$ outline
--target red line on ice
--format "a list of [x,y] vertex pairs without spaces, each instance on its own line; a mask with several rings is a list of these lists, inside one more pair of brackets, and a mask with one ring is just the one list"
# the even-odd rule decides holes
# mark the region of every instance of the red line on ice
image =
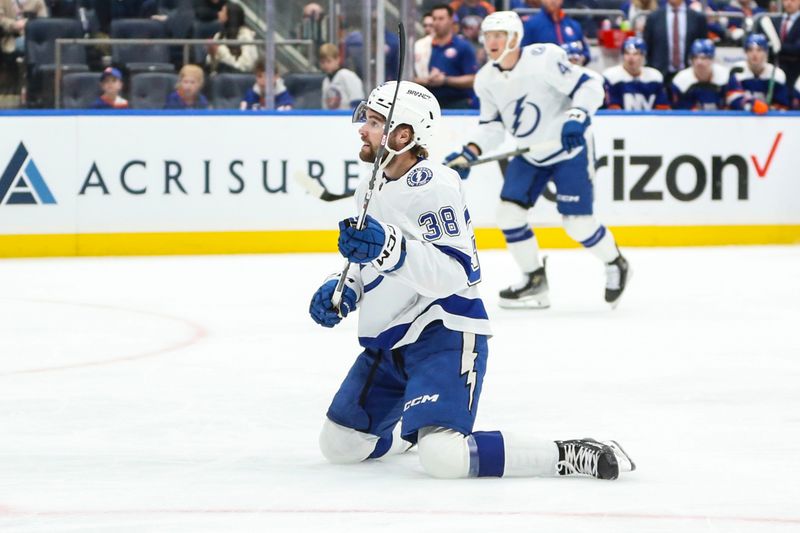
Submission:
[[800,525],[800,518],[763,517],[749,516],[698,515],[662,514],[655,513],[591,512],[523,511],[432,510],[346,509],[260,508],[180,509],[136,509],[43,511],[39,510],[21,511],[0,505],[0,516],[13,517],[34,516],[57,517],[86,516],[135,515],[230,514],[280,514],[285,515],[302,514],[325,515],[323,514],[340,515],[352,514],[361,515],[401,515],[462,516],[526,516],[550,518],[576,518],[642,520],[691,521],[766,523],[794,525]]
[[[155,312],[128,308],[117,306],[78,302],[58,301],[34,299],[6,298],[12,300],[39,303],[76,306],[127,312],[152,316],[182,323],[192,329],[192,333],[190,337],[175,343],[156,349],[141,353],[107,359],[88,361],[64,365],[0,372],[0,377],[14,375],[31,374],[107,365],[137,360],[156,356],[181,349],[194,344],[206,337],[208,333],[204,327],[187,319]],[[4,508],[0,506],[0,514]]]

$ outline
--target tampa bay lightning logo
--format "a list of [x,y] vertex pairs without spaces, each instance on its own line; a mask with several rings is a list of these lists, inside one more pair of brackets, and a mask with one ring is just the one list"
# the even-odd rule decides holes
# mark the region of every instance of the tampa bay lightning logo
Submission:
[[504,110],[503,115],[507,117],[510,116],[514,118],[505,123],[511,123],[511,133],[518,138],[523,138],[532,134],[538,126],[541,116],[540,108],[534,103],[526,100],[527,94],[523,96],[514,101],[510,102]]
[[416,187],[424,185],[432,179],[433,175],[432,171],[428,168],[424,167],[420,167],[413,169],[411,173],[407,176],[407,182],[410,187]]

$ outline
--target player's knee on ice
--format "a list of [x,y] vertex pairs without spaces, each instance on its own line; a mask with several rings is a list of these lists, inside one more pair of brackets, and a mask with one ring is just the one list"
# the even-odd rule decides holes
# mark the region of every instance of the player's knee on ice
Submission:
[[496,216],[497,224],[500,229],[512,229],[527,225],[528,224],[527,217],[528,210],[514,203],[506,201],[501,201],[497,209]]
[[349,464],[356,463],[366,460],[373,452],[379,439],[377,436],[357,431],[337,424],[329,419],[325,419],[319,440],[321,452],[328,461],[335,464]]
[[419,431],[418,454],[425,472],[434,477],[451,479],[467,477],[469,475],[470,455],[466,436],[451,429],[430,426],[423,428]]

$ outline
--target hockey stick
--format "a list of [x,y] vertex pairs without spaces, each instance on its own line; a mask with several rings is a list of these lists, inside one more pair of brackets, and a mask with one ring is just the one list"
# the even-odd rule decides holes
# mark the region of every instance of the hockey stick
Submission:
[[[481,158],[471,162],[467,162],[466,165],[460,165],[458,166],[471,167],[491,162],[504,160],[513,157],[527,153],[531,148],[520,148],[513,151],[503,153],[492,156]],[[447,166],[451,167],[455,165],[448,164]]]
[[775,61],[768,85],[768,89],[766,97],[766,102],[768,106],[771,105],[773,97],[776,73],[779,67],[779,54],[781,50],[781,42],[773,23],[770,17],[764,14],[759,21],[759,25],[764,32],[768,39],[771,47],[775,56]]
[[[530,151],[531,147],[526,147],[503,153],[478,159],[472,162],[468,162],[464,165],[458,165],[456,166],[471,167],[495,161],[501,161],[524,154]],[[542,143],[538,148],[542,149],[547,148],[552,148],[554,149],[560,145],[560,143],[555,143],[551,141],[546,143]],[[455,166],[452,161],[447,166],[451,168]]]
[[301,171],[298,171],[293,174],[294,181],[301,186],[311,195],[324,201],[329,202],[354,197],[354,191],[346,191],[341,194],[331,193],[327,188],[320,180],[316,179]]
[[[403,23],[401,21],[398,25],[399,49],[399,62],[397,76],[397,81],[390,109],[386,118],[382,136],[376,155],[371,176],[357,223],[356,230],[363,230],[366,220],[366,216],[369,204],[374,191],[378,172],[388,143],[389,132],[402,78],[405,59],[406,36]],[[333,293],[331,303],[335,309],[339,310],[346,278],[351,262],[347,260]]]

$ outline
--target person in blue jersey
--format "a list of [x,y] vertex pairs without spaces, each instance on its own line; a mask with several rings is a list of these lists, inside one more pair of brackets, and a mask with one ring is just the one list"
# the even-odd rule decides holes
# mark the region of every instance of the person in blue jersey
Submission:
[[122,75],[120,71],[113,67],[107,67],[102,71],[100,82],[101,93],[95,101],[90,106],[91,109],[125,109],[129,108],[129,102],[120,96],[123,86]]
[[183,66],[179,72],[179,77],[176,89],[168,95],[163,109],[209,109],[209,104],[207,98],[201,93],[204,83],[204,74],[202,68],[196,65],[188,64]]
[[700,111],[707,110],[721,110],[726,108],[726,94],[729,90],[730,73],[727,67],[714,63],[715,45],[710,39],[697,39],[691,44],[690,57],[691,66],[679,72],[672,80],[672,105],[673,109]]
[[800,79],[800,78],[796,81],[792,91],[792,95],[791,108],[794,110],[800,110]]
[[[786,76],[783,70],[767,62],[769,50],[769,44],[766,35],[755,33],[749,35],[745,40],[745,46],[746,60],[735,64],[731,69],[728,89],[726,98],[730,109],[751,111],[757,114],[764,114],[770,109],[788,109],[790,105],[788,90],[786,84]],[[770,83],[773,83],[772,100],[768,105],[767,99]]]
[[[252,87],[247,90],[240,104],[240,110],[262,110],[266,108],[265,100],[266,90],[266,83],[265,64],[262,62],[258,62],[255,68],[256,81]],[[287,89],[282,79],[276,70],[274,79],[275,95],[274,109],[278,111],[288,111],[293,109],[294,103],[294,99]]]
[[536,43],[550,43],[561,45],[568,42],[577,41],[582,42],[586,64],[591,60],[588,43],[584,37],[582,28],[577,21],[565,15],[562,9],[563,0],[542,0],[541,4],[542,10],[528,19],[524,24],[524,35],[521,45],[522,47]]
[[603,74],[605,79],[606,99],[606,108],[611,109],[634,111],[665,110],[670,108],[663,81],[663,76],[658,70],[644,65],[647,52],[646,45],[643,39],[639,37],[629,37],[622,45],[623,63],[605,70]]
[[481,20],[490,14],[495,12],[495,7],[489,2],[485,0],[453,0],[449,5],[454,11],[455,16],[459,21],[463,21],[466,17],[473,16],[478,16]]
[[[586,475],[601,479],[614,479],[635,466],[616,442],[581,439],[557,441],[529,435],[497,431],[473,431],[488,359],[489,320],[478,290],[481,271],[463,184],[456,171],[428,159],[428,151],[442,113],[434,96],[421,85],[405,81],[400,84],[397,100],[393,102],[397,82],[388,82],[374,89],[354,113],[362,143],[359,159],[375,164],[388,114],[393,111],[386,150],[378,164],[379,173],[362,230],[357,229],[357,220],[351,217],[339,223],[338,251],[350,262],[338,310],[331,301],[340,274],[332,274],[313,295],[309,308],[312,319],[323,327],[333,327],[358,309],[358,337],[362,350],[332,400],[318,441],[325,459],[338,464],[357,463],[404,452],[415,443],[424,472],[438,478]],[[362,178],[356,193],[356,206],[362,206],[370,181]]]
[[548,308],[550,304],[545,258],[540,257],[538,241],[528,217],[551,179],[555,186],[557,207],[566,234],[604,264],[606,276],[604,300],[613,308],[617,306],[629,280],[629,264],[621,253],[611,230],[599,222],[594,213],[594,157],[593,116],[604,100],[603,77],[587,68],[570,64],[564,49],[549,43],[519,47],[524,26],[516,12],[502,11],[488,16],[482,23],[484,45],[490,60],[476,75],[475,89],[480,101],[479,125],[466,140],[460,151],[449,154],[444,161],[457,170],[463,179],[468,179],[471,164],[481,155],[496,149],[510,136],[523,154],[512,159],[505,171],[496,218],[509,251],[521,274],[521,279],[499,292],[499,306],[506,308]]
[[476,106],[475,95],[472,88],[478,65],[474,49],[468,40],[455,33],[452,8],[446,4],[438,4],[430,10],[433,21],[433,30],[429,64],[427,76],[416,75],[414,81],[430,90],[438,100],[443,109],[464,109]]

